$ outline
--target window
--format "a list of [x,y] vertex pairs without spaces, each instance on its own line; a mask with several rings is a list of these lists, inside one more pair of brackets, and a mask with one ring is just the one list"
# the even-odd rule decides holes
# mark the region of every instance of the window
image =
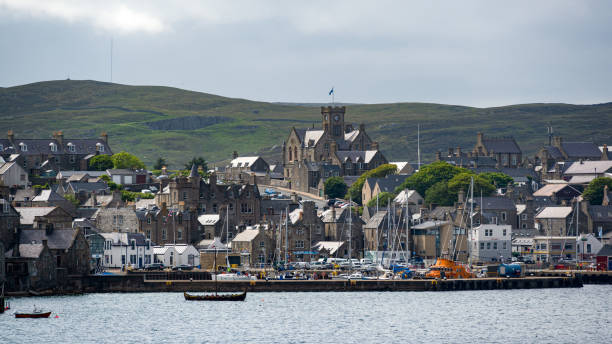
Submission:
[[147,224],[151,224],[151,216],[147,216]]
[[69,142],[67,145],[69,153],[70,152],[75,152],[75,145],[73,143]]
[[483,250],[484,248],[484,243],[481,242],[480,245],[480,249]]
[[109,256],[107,255],[105,255],[105,264],[109,264]]
[[213,203],[213,213],[217,213],[218,209],[217,204],[215,203]]
[[182,214],[179,214],[178,217],[178,223],[181,224],[182,224],[183,220],[183,218]]
[[119,215],[118,218],[118,222],[120,225],[123,224],[123,215]]
[[136,244],[135,240],[131,240],[130,244],[131,248],[131,250],[135,250],[136,248]]
[[130,264],[135,265],[136,263],[136,255],[130,255]]
[[51,152],[57,152],[57,145],[54,143],[50,143],[50,146],[49,144]]
[[22,143],[19,144],[20,148],[21,151],[26,152],[27,150],[27,144],[26,144],[22,142]]
[[513,154],[511,156],[511,162],[513,166],[517,165],[517,155]]
[[564,249],[569,250],[573,249],[573,245],[570,243],[566,243],[564,247]]
[[295,243],[295,248],[304,248],[304,241],[302,240],[296,240]]
[[122,257],[121,262],[121,264],[125,264],[126,262],[126,256],[124,255],[120,256]]
[[493,249],[496,250],[497,250],[498,247],[497,242],[494,242],[493,245]]
[[503,248],[504,250],[507,249],[507,243],[505,242],[503,242]]
[[182,194],[182,196],[183,200],[187,200],[187,192],[184,191]]
[[524,230],[525,229],[527,228],[527,224],[526,223],[522,223],[521,226]]
[[486,243],[487,249],[488,250],[492,249],[491,248],[491,243],[489,242]]
[[546,243],[542,243],[541,245],[540,243],[540,248],[544,250],[545,249],[547,249],[547,244]]
[[587,244],[587,253],[591,253],[591,244]]
[[503,229],[503,236],[506,236],[507,232],[507,230],[505,229]]
[[263,241],[260,241],[259,245],[261,248],[265,247],[265,241],[261,240]]
[[177,239],[182,239],[182,229],[179,228],[177,232]]
[[229,206],[229,210],[233,212],[233,210],[234,208],[232,203],[230,203]]
[[494,224],[498,224],[498,218],[496,217],[491,217],[491,223]]
[[102,153],[103,151],[104,153],[104,145],[100,143],[97,143],[96,146],[97,151]]
[[149,255],[145,255],[144,258],[145,258],[144,260],[144,264],[151,264],[151,256]]
[[[147,230],[146,233],[146,238],[149,239],[151,238],[151,230]],[[148,243],[150,243],[149,241]],[[148,247],[147,248],[148,250]]]
[[250,196],[250,192],[248,189],[246,192],[246,197],[249,198]]
[[507,217],[506,212],[502,212],[501,215],[502,221],[506,221]]
[[162,228],[162,240],[166,240],[166,229],[164,228]]
[[527,213],[526,215],[525,213],[521,215],[522,220],[527,220],[528,216],[527,218]]

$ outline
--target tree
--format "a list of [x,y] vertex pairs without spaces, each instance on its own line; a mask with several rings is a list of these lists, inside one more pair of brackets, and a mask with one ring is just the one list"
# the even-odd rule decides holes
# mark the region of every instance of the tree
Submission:
[[498,188],[503,188],[507,187],[507,185],[512,183],[514,182],[513,178],[503,173],[499,172],[485,172],[478,175],[486,179],[492,184]]
[[115,154],[111,157],[114,165],[114,168],[119,169],[142,169],[146,168],[143,162],[137,157],[129,153],[123,151]]
[[100,179],[107,183],[107,184],[111,182],[111,179],[109,175],[105,174],[103,175],[102,175],[98,178]]
[[196,167],[200,167],[205,171],[209,170],[208,169],[206,160],[202,157],[193,157],[190,161],[185,164],[185,170],[191,170],[192,167],[195,163]]
[[369,178],[382,178],[388,175],[396,173],[397,169],[397,166],[393,164],[383,164],[374,169],[373,169],[362,174],[351,186],[348,190],[348,194],[347,197],[350,197],[355,203],[362,204],[362,189],[366,179]]
[[324,186],[324,192],[328,197],[333,198],[340,198],[347,194],[347,186],[342,177],[330,177],[325,181]]
[[453,200],[453,202],[457,200],[457,197],[460,190],[463,190],[467,195],[471,183],[471,179],[474,178],[474,193],[483,195],[488,196],[493,193],[496,189],[494,185],[490,181],[484,177],[480,175],[476,175],[472,172],[463,172],[458,174],[450,180],[448,182],[448,189],[449,195]]
[[456,200],[456,195],[455,197],[449,192],[447,182],[445,181],[439,181],[426,190],[425,195],[425,202],[428,204],[434,204],[442,206],[449,206],[453,205]]
[[606,177],[600,177],[592,180],[589,184],[585,190],[582,195],[584,199],[588,200],[592,205],[601,205],[603,201],[603,196],[604,188],[607,184],[609,190],[612,190],[612,178]]
[[159,157],[156,161],[153,167],[156,170],[160,170],[165,166],[167,165],[166,160],[161,157]]
[[113,168],[114,164],[112,158],[108,155],[104,154],[102,155],[98,155],[92,158],[89,163],[89,168],[94,171],[105,171],[105,170]]
[[391,200],[392,202],[396,195],[390,192],[383,192],[372,198],[367,204],[368,207],[376,207],[377,203],[377,199],[378,197],[378,206],[381,207],[386,207],[389,203]]
[[74,196],[76,195],[70,194],[66,194],[65,193],[64,198],[72,203],[75,207],[79,207],[80,205],[80,201]]
[[409,177],[394,191],[398,193],[405,189],[416,190],[420,195],[425,195],[427,190],[435,184],[442,181],[446,182],[452,179],[456,175],[463,172],[468,172],[468,169],[457,167],[446,162],[441,161],[439,162],[435,162],[421,167],[420,170]]

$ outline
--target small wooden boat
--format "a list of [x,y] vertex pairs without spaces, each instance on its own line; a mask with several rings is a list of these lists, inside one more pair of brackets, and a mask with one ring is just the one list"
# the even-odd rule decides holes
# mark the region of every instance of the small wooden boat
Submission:
[[184,296],[185,300],[194,301],[244,301],[247,294],[246,289],[243,293],[239,294],[224,294],[218,295],[220,294],[202,295],[194,295],[184,292]]
[[35,312],[29,313],[15,313],[15,318],[47,318],[50,316],[51,312],[34,311]]

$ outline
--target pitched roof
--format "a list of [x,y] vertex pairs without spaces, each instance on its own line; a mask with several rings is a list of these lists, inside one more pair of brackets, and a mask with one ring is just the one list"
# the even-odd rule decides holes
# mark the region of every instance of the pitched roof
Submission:
[[605,206],[601,205],[592,205],[588,207],[588,211],[594,221],[601,222],[612,222],[612,205]]
[[89,192],[96,191],[105,190],[109,189],[108,185],[104,182],[96,182],[92,183],[84,182],[72,182],[68,183],[68,188],[71,188],[74,192],[78,192],[82,191]]
[[45,216],[57,208],[58,207],[15,207],[16,211],[20,214],[20,223],[27,225],[32,225],[34,221],[35,217],[41,216]]
[[245,242],[249,242],[255,239],[255,237],[259,234],[259,230],[255,229],[246,229],[235,236],[232,240],[232,242],[236,241],[237,242],[241,241]]
[[304,136],[303,141],[302,141],[305,147],[312,147],[316,145],[323,136],[324,132],[323,130],[306,130]]
[[514,201],[508,198],[504,197],[474,197],[474,203],[480,205],[482,210],[495,210],[502,209],[511,210],[515,210],[516,208]]
[[599,149],[599,147],[592,142],[562,142],[561,145],[563,149],[567,155],[569,159],[588,158],[600,158],[602,153]]
[[77,231],[73,229],[56,229],[47,234],[45,230],[25,230],[21,231],[19,240],[20,244],[42,244],[42,240],[47,240],[49,249],[66,249],[71,247],[76,236]]
[[[17,246],[19,250],[19,256],[23,258],[35,258],[33,259],[39,258],[41,253],[43,252],[44,246],[41,244],[19,244]],[[13,255],[13,250],[11,249],[11,250],[7,251],[5,255],[7,257],[12,257]]]
[[396,203],[405,204],[407,200],[410,201],[410,199],[414,198],[414,197],[418,198],[422,198],[419,193],[415,190],[402,190],[394,199],[395,204]]
[[[63,154],[77,154],[81,155],[86,154],[96,154],[98,151],[98,144],[104,147],[104,154],[108,154],[113,155],[109,145],[103,139],[68,139],[64,138],[61,145],[56,139],[23,139],[16,137],[14,140],[14,145],[11,145],[7,139],[0,139],[0,143],[5,146],[5,153],[29,155],[46,154],[60,155]],[[54,145],[57,147],[57,151],[53,152],[50,148]],[[27,150],[22,150],[21,144],[27,146]],[[75,147],[73,152],[67,147],[71,146]]]
[[573,162],[565,172],[565,174],[571,175],[574,174],[588,174],[603,173],[611,169],[612,169],[612,161],[608,160],[609,161],[583,161]]
[[494,137],[489,137],[483,136],[482,141],[483,145],[486,147],[487,151],[497,153],[503,153],[520,154],[521,150],[515,140],[511,137],[502,137],[498,138]]
[[358,136],[360,132],[359,130],[353,130],[344,134],[344,138],[346,141],[353,142]]
[[559,218],[567,218],[567,217],[572,211],[572,207],[546,207],[536,215],[536,219]]
[[62,196],[51,190],[42,190],[40,194],[32,199],[33,202],[40,202],[59,201],[66,201],[66,199],[62,197]]
[[564,184],[558,183],[560,184],[548,184],[539,189],[535,192],[534,191],[533,196],[540,197],[550,197],[567,187],[568,187],[568,184]]
[[608,244],[606,244],[601,248],[597,254],[597,256],[608,256],[608,257],[612,256],[612,245]]
[[198,222],[203,225],[215,225],[220,219],[220,215],[218,214],[206,214],[198,216]]
[[313,249],[315,249],[319,251],[324,250],[328,251],[330,255],[334,255],[345,243],[344,241],[321,241],[316,243],[313,247]]
[[353,163],[358,162],[366,163],[370,163],[375,156],[378,151],[374,150],[368,150],[366,151],[336,151],[336,155],[341,162],[345,162],[349,160]]
[[16,164],[16,162],[6,162],[0,165],[0,175],[2,175],[8,171],[12,166]]
[[256,161],[256,160],[260,158],[259,156],[250,156],[246,157],[238,157],[230,161],[230,166],[235,168],[238,167],[248,167],[253,165]]
[[384,178],[378,178],[377,183],[382,192],[394,192],[395,189],[404,182],[406,178],[405,176],[396,175],[392,174],[394,175],[389,175]]
[[128,233],[113,232],[109,233],[100,233],[105,239],[111,241],[113,246],[127,246],[134,239],[136,246],[145,246],[147,241],[143,233]]

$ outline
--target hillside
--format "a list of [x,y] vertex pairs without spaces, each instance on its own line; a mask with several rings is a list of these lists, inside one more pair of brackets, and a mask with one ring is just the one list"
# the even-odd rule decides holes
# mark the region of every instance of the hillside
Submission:
[[[6,130],[12,129],[17,137],[50,137],[53,131],[63,130],[66,137],[96,137],[103,131],[108,132],[111,146],[116,153],[123,150],[139,155],[148,166],[159,156],[163,157],[173,166],[179,166],[194,156],[203,156],[209,161],[227,160],[235,149],[242,155],[257,153],[269,158],[277,156],[281,145],[291,127],[320,126],[320,115],[317,107],[309,105],[269,103],[230,98],[167,87],[143,86],[131,86],[92,81],[61,80],[37,83],[0,89],[0,135],[6,135]],[[569,140],[593,140],[597,143],[612,143],[612,103],[595,105],[531,104],[486,108],[421,103],[367,104],[347,105],[347,119],[356,124],[364,122],[371,138],[378,141],[384,154],[391,160],[416,160],[416,124],[421,123],[421,144],[424,160],[432,159],[436,150],[446,151],[451,146],[472,147],[478,130],[492,136],[514,136],[525,153],[531,154],[547,141],[546,127],[551,123],[556,133]]]

